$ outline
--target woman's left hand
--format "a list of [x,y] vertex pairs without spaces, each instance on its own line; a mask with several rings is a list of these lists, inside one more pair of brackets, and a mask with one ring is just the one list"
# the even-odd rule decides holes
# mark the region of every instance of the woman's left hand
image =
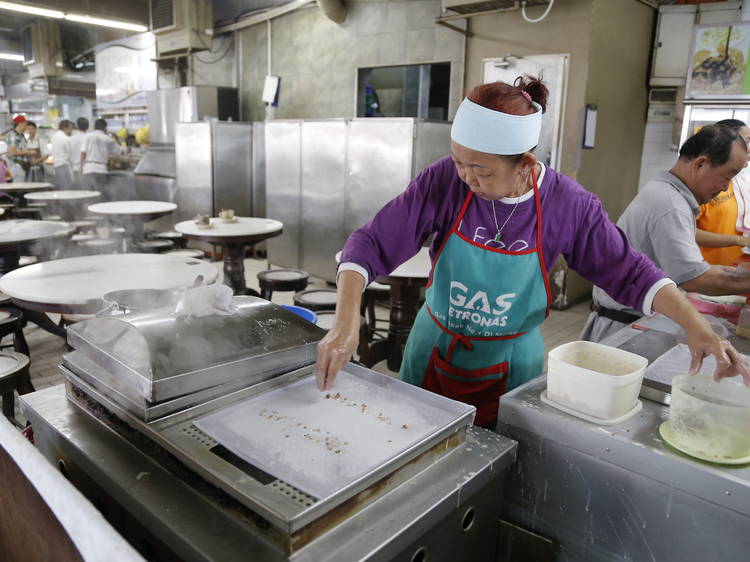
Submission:
[[691,353],[691,363],[689,373],[693,374],[697,373],[701,366],[704,358],[710,355],[715,357],[717,365],[713,377],[717,382],[722,378],[742,375],[745,385],[750,386],[750,369],[740,355],[728,340],[720,338],[706,323],[695,326],[687,332],[688,338],[688,343]]

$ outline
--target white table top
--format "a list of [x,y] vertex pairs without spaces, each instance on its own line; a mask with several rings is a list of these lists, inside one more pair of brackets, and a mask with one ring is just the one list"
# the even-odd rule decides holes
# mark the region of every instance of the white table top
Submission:
[[68,223],[55,221],[32,220],[21,219],[17,220],[10,220],[0,221],[0,245],[28,242],[59,236],[63,236],[73,232],[74,227]]
[[215,282],[219,272],[213,264],[190,258],[165,254],[110,254],[70,258],[38,263],[15,270],[0,278],[0,290],[11,297],[33,303],[74,306],[86,306],[111,291],[130,289],[170,289],[191,286],[198,275],[203,275],[205,284]]
[[50,183],[46,182],[14,182],[2,184],[2,190],[7,192],[16,191],[24,191],[47,190],[54,187],[54,185]]
[[[429,253],[429,248],[423,246],[417,254],[402,264],[386,277],[420,278],[428,278],[432,266]],[[341,250],[335,254],[336,263],[340,263]]]
[[251,217],[234,217],[238,220],[234,222],[227,222],[219,218],[211,218],[211,228],[200,228],[191,220],[181,222],[176,224],[174,228],[178,232],[185,235],[213,237],[235,237],[252,236],[275,233],[283,229],[283,223],[279,221],[271,219]]
[[99,191],[73,190],[60,190],[58,191],[45,191],[26,194],[26,200],[39,201],[73,201],[99,198],[101,194]]
[[94,213],[109,215],[146,215],[158,213],[168,213],[173,211],[178,208],[175,203],[160,201],[136,200],[138,201],[117,201],[97,203],[88,206],[88,210]]

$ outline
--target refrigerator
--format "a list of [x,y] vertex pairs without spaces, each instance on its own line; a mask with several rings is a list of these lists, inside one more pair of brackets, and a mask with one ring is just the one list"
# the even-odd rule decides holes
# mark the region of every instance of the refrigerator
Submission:
[[175,135],[176,189],[174,200],[178,207],[173,216],[175,222],[191,219],[197,214],[209,214],[215,217],[221,209],[233,209],[238,216],[263,216],[261,205],[253,205],[254,191],[253,124],[248,122],[224,121],[207,121],[175,124]]

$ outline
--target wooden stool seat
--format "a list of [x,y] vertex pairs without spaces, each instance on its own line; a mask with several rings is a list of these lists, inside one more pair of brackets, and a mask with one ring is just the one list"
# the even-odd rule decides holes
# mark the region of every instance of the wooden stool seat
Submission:
[[62,219],[61,215],[54,214],[50,214],[48,215],[43,215],[42,218],[43,220],[52,221],[62,221]]
[[68,223],[75,227],[75,233],[80,234],[90,232],[95,232],[98,222],[91,220],[78,220]]
[[97,239],[99,238],[82,242],[79,244],[92,254],[100,254],[109,252],[114,254],[120,244],[115,240],[107,239]]
[[307,308],[315,312],[322,311],[334,311],[336,307],[337,292],[335,289],[319,288],[314,288],[296,292],[293,298],[294,305]]
[[38,262],[38,258],[35,256],[20,256],[18,265],[21,267],[28,265],[30,265]]
[[19,425],[15,418],[14,391],[18,391],[20,395],[34,391],[29,372],[29,357],[21,353],[4,351],[0,351],[0,396],[2,400],[2,412],[13,424]]
[[307,286],[309,275],[307,272],[297,269],[269,269],[261,272],[257,274],[261,290],[261,297],[270,301],[274,291],[278,291],[282,292],[289,291],[303,291]]

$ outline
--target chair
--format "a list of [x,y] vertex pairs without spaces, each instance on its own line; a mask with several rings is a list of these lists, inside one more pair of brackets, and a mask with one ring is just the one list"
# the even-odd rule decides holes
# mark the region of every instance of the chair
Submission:
[[261,291],[261,297],[270,301],[274,291],[278,291],[282,292],[287,291],[299,291],[304,290],[307,286],[309,274],[303,270],[293,269],[268,269],[257,274]]
[[372,341],[376,335],[384,337],[387,333],[387,328],[378,328],[377,323],[379,322],[388,324],[389,320],[379,320],[375,314],[375,303],[378,301],[384,301],[388,302],[390,299],[390,286],[376,282],[372,282],[365,290],[363,297],[361,308],[361,313],[367,319],[368,333],[368,340]]
[[182,234],[175,231],[167,231],[165,232],[157,232],[152,234],[150,238],[157,239],[162,239],[169,240],[173,242],[176,248],[181,249],[185,249],[187,241],[182,235]]
[[0,292],[1,297],[0,300],[0,342],[8,335],[13,335],[13,344],[9,345],[4,345],[0,344],[0,348],[9,347],[13,347],[14,350],[27,356],[29,355],[29,347],[23,332],[26,322],[22,310],[11,304],[10,297]]
[[314,288],[296,292],[293,298],[294,305],[310,309],[315,312],[322,311],[335,311],[337,295],[337,291],[333,289],[321,288]]
[[35,390],[31,382],[29,371],[29,358],[25,354],[4,351],[0,353],[0,395],[2,402],[2,413],[13,423],[20,428],[21,426],[15,419],[14,391],[18,391],[21,395]]
[[21,219],[25,219],[40,220],[42,216],[42,209],[38,207],[23,207],[19,208],[15,208],[13,211],[15,217]]
[[162,253],[174,249],[175,245],[173,241],[164,239],[155,239],[153,240],[145,240],[141,241],[136,244],[138,250],[144,253]]
[[81,219],[70,222],[69,224],[75,227],[75,234],[86,234],[84,233],[96,234],[97,222],[93,220],[85,220]]
[[110,239],[94,239],[86,241],[80,243],[80,246],[84,248],[88,253],[92,255],[113,253],[117,253],[119,244],[118,241]]
[[193,249],[186,249],[178,249],[167,251],[166,254],[174,255],[178,255],[191,258],[200,259],[206,259],[205,253],[201,250]]

